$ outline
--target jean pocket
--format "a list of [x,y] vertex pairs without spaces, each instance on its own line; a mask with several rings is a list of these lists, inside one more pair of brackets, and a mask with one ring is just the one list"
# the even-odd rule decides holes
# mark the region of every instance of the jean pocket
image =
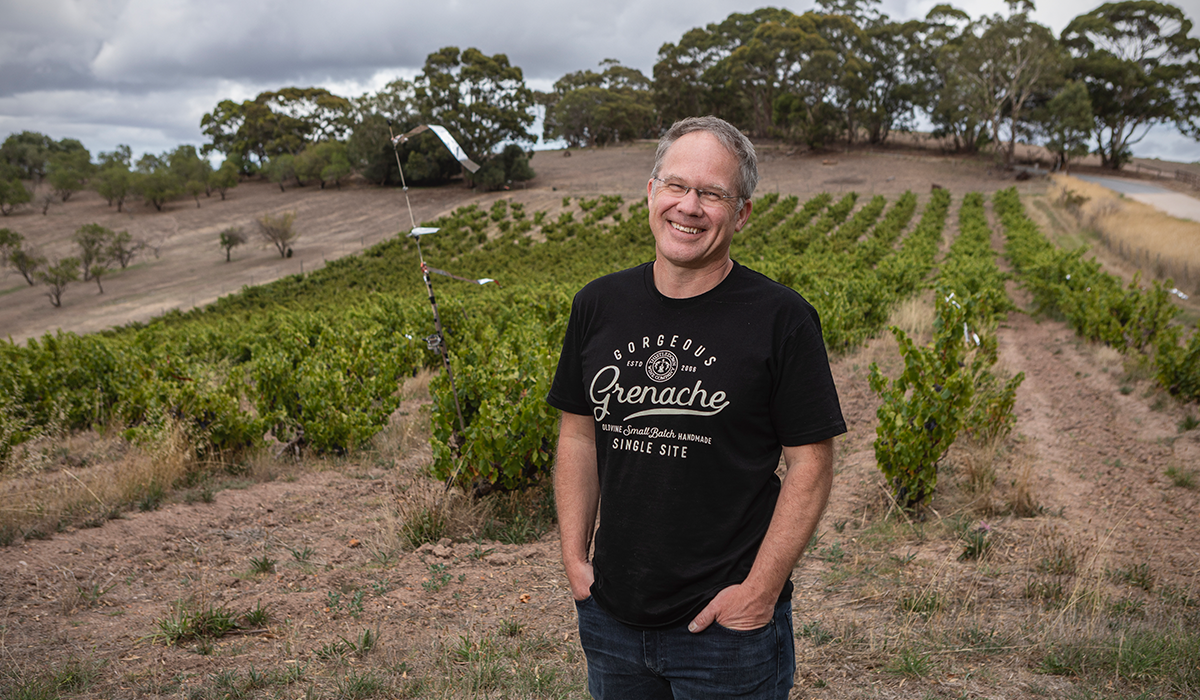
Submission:
[[593,601],[593,595],[588,595],[587,597],[581,600],[573,600],[577,608],[582,607],[589,604]]
[[714,621],[711,626],[717,631],[730,636],[747,638],[756,636],[771,632],[775,622],[774,617],[761,627],[748,630],[740,630],[726,627]]

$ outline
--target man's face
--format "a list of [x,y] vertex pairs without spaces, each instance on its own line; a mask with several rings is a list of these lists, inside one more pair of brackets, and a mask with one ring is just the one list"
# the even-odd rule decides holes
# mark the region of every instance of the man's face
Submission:
[[[749,201],[736,208],[738,200],[723,200],[717,203],[704,203],[693,189],[681,196],[673,195],[652,178],[648,183],[649,221],[655,238],[657,258],[664,263],[686,269],[698,269],[725,264],[733,234],[744,226],[752,209]],[[708,132],[692,132],[676,140],[665,154],[658,176],[661,181],[739,196],[735,188],[738,167],[736,157]]]

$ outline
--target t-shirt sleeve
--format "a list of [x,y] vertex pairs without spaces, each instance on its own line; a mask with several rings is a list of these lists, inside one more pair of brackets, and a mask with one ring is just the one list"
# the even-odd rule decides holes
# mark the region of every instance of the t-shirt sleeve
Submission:
[[788,446],[811,444],[839,435],[847,431],[833,379],[817,313],[813,310],[807,318],[785,339],[779,355],[779,364],[775,369],[779,377],[772,400],[771,414],[775,430],[782,444]]
[[580,293],[574,298],[559,360],[554,378],[546,400],[553,407],[566,412],[581,415],[592,414],[586,399],[583,386],[582,358],[584,321]]

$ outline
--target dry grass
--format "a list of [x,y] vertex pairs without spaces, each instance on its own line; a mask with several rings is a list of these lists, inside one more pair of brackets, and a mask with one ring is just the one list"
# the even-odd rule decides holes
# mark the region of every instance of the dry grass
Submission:
[[409,455],[428,447],[430,437],[429,418],[429,408],[430,404],[429,383],[434,374],[431,370],[423,369],[413,377],[405,381],[398,392],[402,404],[391,416],[387,425],[372,438],[370,448],[376,452],[380,461],[397,463]]
[[1013,458],[1011,466],[1012,474],[1011,487],[1007,495],[1006,504],[1009,511],[1019,517],[1033,517],[1039,513],[1040,507],[1034,495],[1033,470],[1035,460],[1030,455],[1020,452]]
[[[21,445],[8,471],[15,476],[0,481],[0,543],[7,543],[19,535],[26,538],[45,536],[71,525],[94,526],[118,515],[128,505],[137,505],[144,510],[156,509],[168,491],[200,467],[185,431],[179,424],[172,424],[155,443],[139,447],[131,446],[116,438],[104,439],[92,432],[70,437],[42,437]],[[88,450],[83,447],[89,439],[95,441],[96,449]]]
[[[1079,226],[1095,231],[1106,247],[1142,270],[1144,276],[1159,279],[1174,279],[1176,286],[1191,292],[1200,288],[1200,224],[1172,217],[1147,204],[1126,198],[1100,185],[1062,175],[1055,175],[1049,191],[1049,198],[1072,211]],[[1071,195],[1084,200],[1072,203]]]
[[904,331],[919,344],[925,344],[931,341],[935,312],[931,293],[926,293],[902,301],[894,308],[889,319],[889,325],[895,326]]

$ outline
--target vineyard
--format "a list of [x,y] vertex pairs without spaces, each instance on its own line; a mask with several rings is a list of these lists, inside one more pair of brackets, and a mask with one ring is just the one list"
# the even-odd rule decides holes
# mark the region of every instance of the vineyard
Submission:
[[[153,440],[169,427],[182,427],[201,460],[230,463],[267,436],[318,453],[350,453],[372,437],[398,406],[396,387],[403,378],[441,363],[424,339],[433,331],[432,313],[421,284],[415,242],[400,235],[307,275],[296,275],[228,296],[205,308],[93,335],[58,334],[0,347],[0,461],[22,462],[21,445],[53,428],[74,430],[118,424],[133,442]],[[880,333],[897,304],[929,286],[937,290],[937,337],[932,348],[920,349],[900,331],[896,335],[909,367],[890,390],[881,375],[871,381],[886,396],[876,455],[908,505],[922,504],[934,490],[936,462],[962,430],[1006,433],[1018,377],[996,389],[993,328],[1013,308],[992,255],[981,195],[969,194],[961,206],[961,234],[931,278],[951,197],[947,190],[935,190],[914,227],[917,199],[910,191],[890,202],[878,195],[859,206],[857,194],[818,195],[805,202],[773,192],[755,201],[753,223],[734,241],[733,257],[800,291],[818,307],[830,353],[847,353]],[[425,224],[440,230],[424,239],[425,258],[465,276],[496,278],[501,284],[475,287],[436,278],[467,431],[460,436],[447,375],[433,379],[433,475],[513,489],[535,481],[552,463],[556,416],[544,401],[574,291],[592,278],[652,258],[653,249],[642,201],[624,208],[620,196],[577,200],[577,211],[565,210],[554,220],[499,199],[488,211],[472,205]],[[1014,189],[996,195],[1013,267],[1040,307],[1061,312],[1084,338],[1102,341],[1151,363],[1164,387],[1189,399],[1200,396],[1200,334],[1183,345],[1166,289],[1156,282],[1149,290],[1123,285],[1077,251],[1057,250],[1024,215]],[[921,475],[898,476],[899,464],[920,464]]]
[[[958,198],[939,188],[929,196],[787,195],[772,192],[755,200],[750,224],[733,240],[733,258],[800,291],[819,310],[827,346],[836,364],[883,357],[862,370],[837,369],[846,407],[872,405],[871,436],[850,436],[838,459],[865,481],[883,473],[884,502],[836,496],[804,568],[804,596],[836,596],[840,586],[852,586],[855,601],[876,600],[878,587],[898,589],[899,600],[886,609],[907,645],[924,643],[943,611],[982,612],[975,588],[962,595],[925,574],[902,549],[879,545],[881,527],[904,532],[905,547],[929,546],[923,533],[951,527],[951,560],[980,563],[974,574],[1011,563],[1013,544],[976,516],[1016,518],[1007,537],[1030,531],[1046,512],[1032,494],[998,480],[995,469],[961,472],[962,455],[988,452],[989,464],[1022,460],[1022,437],[1011,437],[1022,411],[1021,393],[1031,377],[1004,369],[1004,339],[1026,298],[1044,315],[1063,318],[1078,339],[1109,345],[1128,371],[1187,401],[1200,397],[1200,339],[1179,324],[1166,284],[1124,284],[1078,250],[1061,250],[1029,218],[1015,189]],[[253,454],[285,445],[310,455],[341,459],[361,453],[398,412],[406,379],[440,368],[442,359],[426,343],[434,324],[413,240],[400,235],[316,271],[249,288],[206,307],[92,335],[58,334],[0,347],[0,458],[9,476],[37,471],[46,439],[89,428],[117,429],[134,444],[154,446],[182,433],[195,471],[172,483],[145,482],[129,501],[191,485],[213,470],[236,473]],[[493,278],[500,284],[474,285],[435,276],[433,280],[466,428],[460,430],[450,382],[443,371],[432,375],[428,476],[441,481],[453,475],[466,490],[519,492],[548,473],[553,461],[558,416],[544,403],[574,292],[592,278],[654,257],[644,202],[566,196],[556,217],[501,199],[489,208],[469,205],[423,225],[440,229],[421,240],[428,265],[468,278]],[[1076,646],[1049,644],[1032,632],[990,630],[944,644],[945,653],[977,659],[991,646],[1028,649],[1053,673],[1086,678],[1112,639],[1101,634]],[[867,641],[845,615],[798,622],[798,636],[853,662],[881,653],[916,665],[897,676],[920,678],[939,663],[927,655],[907,656],[890,634]],[[1019,598],[1050,610],[1072,609],[1082,573],[1061,560],[1080,557],[1064,549],[1052,571],[1034,567]],[[101,515],[85,495],[72,511],[9,515],[4,543]],[[455,558],[433,559],[418,587],[431,594],[451,584],[445,567],[473,558],[471,577],[487,578],[484,543],[437,544]],[[1168,637],[1184,668],[1123,677],[1123,681],[1194,691],[1200,681],[1189,669],[1195,635]],[[954,505],[946,484],[964,481],[975,496],[996,485],[1011,492],[1004,507]],[[902,306],[932,301],[934,321],[928,335],[889,326]],[[1186,584],[1161,584],[1162,592],[1193,617],[1196,597]],[[484,644],[509,644],[496,636],[469,642],[466,652],[447,652],[471,668]],[[866,461],[854,445],[866,440],[871,457]],[[416,547],[411,523],[403,523],[410,546]],[[338,616],[332,601],[323,614]]]

